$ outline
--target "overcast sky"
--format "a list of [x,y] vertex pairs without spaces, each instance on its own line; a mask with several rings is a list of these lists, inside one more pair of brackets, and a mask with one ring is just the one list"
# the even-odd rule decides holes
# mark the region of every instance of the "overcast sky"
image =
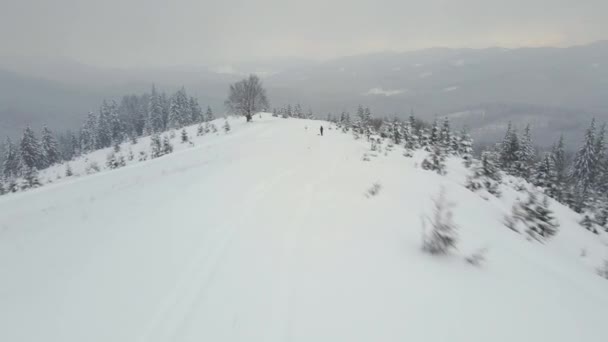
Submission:
[[213,65],[271,57],[288,56],[315,59],[325,59],[344,55],[391,50],[400,51],[439,46],[455,47],[520,46],[569,46],[608,38],[608,0],[307,0],[298,2],[285,0],[95,0],[0,0],[0,55],[15,55],[65,57],[90,64],[109,66]]

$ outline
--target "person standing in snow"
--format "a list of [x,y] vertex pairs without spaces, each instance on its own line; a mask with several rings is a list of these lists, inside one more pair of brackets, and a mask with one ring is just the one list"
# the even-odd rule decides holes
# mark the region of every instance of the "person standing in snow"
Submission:
[[320,135],[323,136],[323,127],[321,124],[320,129]]

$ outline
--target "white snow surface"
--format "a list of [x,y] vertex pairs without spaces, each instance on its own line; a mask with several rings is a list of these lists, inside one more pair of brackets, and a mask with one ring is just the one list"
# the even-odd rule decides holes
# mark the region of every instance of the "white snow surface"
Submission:
[[[247,125],[242,119],[230,119],[233,131],[194,137],[194,146],[178,143],[179,131],[174,140],[176,151],[164,157],[84,176],[85,159],[103,164],[108,151],[98,151],[70,164],[79,176],[68,177],[34,190],[0,197],[0,342],[153,341],[562,341],[608,341],[608,281],[594,272],[608,254],[604,235],[595,236],[577,225],[578,215],[556,203],[551,204],[561,225],[558,235],[544,244],[529,241],[500,223],[518,194],[505,185],[503,197],[485,199],[462,186],[467,171],[457,157],[448,160],[449,174],[444,177],[417,167],[425,153],[417,152],[413,159],[404,157],[400,147],[362,161],[362,155],[370,153],[368,144],[318,121],[274,118],[267,114]],[[421,251],[421,216],[432,214],[432,199],[443,185],[454,206],[454,219],[460,228],[458,250],[444,257],[433,257]],[[488,248],[487,261],[480,267],[473,267],[462,260],[480,248]],[[134,145],[124,144],[122,150],[148,150],[148,137]],[[44,171],[46,179],[63,175],[63,165]],[[375,197],[365,197],[365,191],[377,182],[383,187]],[[318,136],[318,125],[325,125],[325,136]],[[189,127],[191,137],[197,128]]]

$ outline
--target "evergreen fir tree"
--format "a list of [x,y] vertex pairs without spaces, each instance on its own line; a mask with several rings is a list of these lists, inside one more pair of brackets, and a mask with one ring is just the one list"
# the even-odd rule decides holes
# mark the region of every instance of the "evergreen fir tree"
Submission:
[[112,120],[113,110],[110,104],[109,104],[104,100],[100,109],[100,113],[98,119],[96,127],[96,147],[99,149],[108,147],[112,145]]
[[166,136],[163,138],[162,149],[162,153],[163,155],[168,154],[173,152],[173,147],[168,136]]
[[191,123],[199,123],[204,121],[205,117],[199,104],[197,99],[191,96],[189,101],[190,107],[190,111],[192,116]]
[[188,134],[185,128],[183,130],[182,128],[181,135],[181,142],[183,143],[187,143],[189,140]]
[[24,133],[21,141],[20,150],[21,159],[25,167],[29,169],[33,168],[35,169],[42,168],[46,165],[43,153],[40,144],[33,131],[29,126],[24,131]]
[[452,136],[450,128],[449,118],[446,116],[444,119],[442,127],[440,133],[440,142],[445,152],[445,153],[449,154],[454,152],[456,152],[452,150]]
[[164,131],[165,127],[163,116],[163,108],[161,96],[156,90],[155,86],[153,84],[152,91],[150,97],[147,119],[147,123],[146,125],[148,134]]
[[[445,189],[442,187],[439,196],[435,199],[433,199],[434,205],[434,214],[432,218],[427,220],[431,226],[431,230],[429,234],[425,231],[423,238],[423,250],[431,254],[445,254],[456,247],[457,241],[457,227],[453,220],[453,216],[451,208],[453,204],[447,201],[445,194]],[[426,228],[424,224],[422,228]]]
[[231,128],[229,124],[228,120],[225,120],[225,122],[223,126],[223,128],[225,132],[226,133],[230,132]]
[[532,141],[530,129],[530,125],[528,124],[525,129],[519,144],[519,150],[517,151],[516,174],[517,175],[529,181],[531,175],[533,174],[533,166],[535,155],[534,149],[532,145]]
[[161,139],[159,133],[156,133],[151,136],[151,152],[150,154],[151,158],[157,158],[163,155],[163,151]]
[[52,165],[61,161],[61,158],[59,150],[57,141],[52,132],[44,125],[42,132],[42,151],[45,157],[45,162],[46,166]]
[[598,230],[596,229],[594,220],[592,219],[590,214],[589,213],[585,213],[584,215],[583,213],[583,218],[580,222],[581,226],[582,226],[586,229],[596,234],[598,234]]
[[175,93],[172,97],[170,102],[169,119],[169,128],[180,128],[189,124],[192,122],[192,116],[190,104],[184,87],[183,87]]
[[197,125],[197,136],[203,136],[205,132],[205,129],[203,124],[202,123],[199,123],[198,127]]
[[472,139],[464,127],[460,134],[458,141],[458,154],[463,158],[465,167],[470,167],[473,159]]
[[66,163],[66,168],[65,175],[66,177],[70,177],[73,176],[73,171],[70,164],[68,163]]
[[512,126],[511,122],[509,122],[506,133],[500,148],[500,160],[502,168],[506,171],[511,173],[515,172],[516,165],[518,161],[519,152],[520,148],[519,138],[516,131]]
[[206,121],[211,121],[215,119],[215,117],[212,110],[210,106],[208,106],[207,109],[205,116]]
[[430,133],[429,142],[430,143],[432,149],[434,146],[439,146],[441,149],[442,145],[441,132],[439,128],[437,119],[435,119],[432,125]]
[[441,147],[437,143],[437,145],[432,146],[432,150],[430,154],[424,159],[421,165],[423,169],[437,172],[440,175],[445,175],[446,173],[445,160],[445,156]]
[[3,166],[2,173],[4,177],[8,179],[19,176],[21,171],[21,158],[19,149],[15,146],[9,138],[7,138],[6,143],[5,157],[3,162]]
[[38,177],[38,172],[36,168],[35,167],[31,167],[25,166],[23,172],[23,181],[21,185],[21,189],[24,190],[34,188],[41,186],[41,184]]
[[89,152],[94,150],[98,147],[97,140],[97,124],[98,120],[94,113],[90,112],[80,132],[80,146],[84,152]]
[[497,165],[497,157],[494,153],[487,151],[482,153],[480,162],[472,169],[472,174],[467,177],[466,187],[472,191],[477,191],[484,188],[489,193],[497,197],[501,195],[499,188],[500,183],[502,178]]
[[562,203],[566,201],[567,193],[566,189],[567,173],[567,164],[564,146],[563,135],[562,135],[556,144],[553,145],[551,154],[553,158],[553,165],[554,165],[556,181],[554,198],[555,198]]
[[574,160],[570,176],[577,188],[577,192],[575,210],[581,210],[589,199],[591,187],[595,180],[597,167],[596,142],[595,119],[593,119],[590,126],[586,131],[584,144],[577,153]]
[[545,194],[555,198],[555,196],[558,191],[557,186],[558,187],[556,170],[555,169],[554,158],[551,153],[546,153],[541,161],[537,165],[535,169],[535,173],[532,180],[534,185],[541,187],[545,190]]

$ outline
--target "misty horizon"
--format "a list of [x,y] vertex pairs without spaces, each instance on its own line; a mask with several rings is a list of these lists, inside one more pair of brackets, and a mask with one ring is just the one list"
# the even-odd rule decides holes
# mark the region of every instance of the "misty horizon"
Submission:
[[608,25],[603,18],[608,9],[608,2],[594,0],[581,4],[570,0],[500,1],[467,0],[458,2],[441,0],[427,1],[310,1],[305,4],[288,4],[275,0],[241,1],[228,4],[183,0],[171,2],[160,0],[107,1],[98,3],[68,0],[16,2],[3,0],[4,4],[0,19],[0,36],[4,42],[0,49],[0,55],[67,58],[88,65],[108,67],[139,67],[219,65],[280,58],[299,58],[316,61],[330,60],[338,57],[389,51],[402,52],[439,47],[458,48],[517,47],[562,47],[585,44],[608,38]]

